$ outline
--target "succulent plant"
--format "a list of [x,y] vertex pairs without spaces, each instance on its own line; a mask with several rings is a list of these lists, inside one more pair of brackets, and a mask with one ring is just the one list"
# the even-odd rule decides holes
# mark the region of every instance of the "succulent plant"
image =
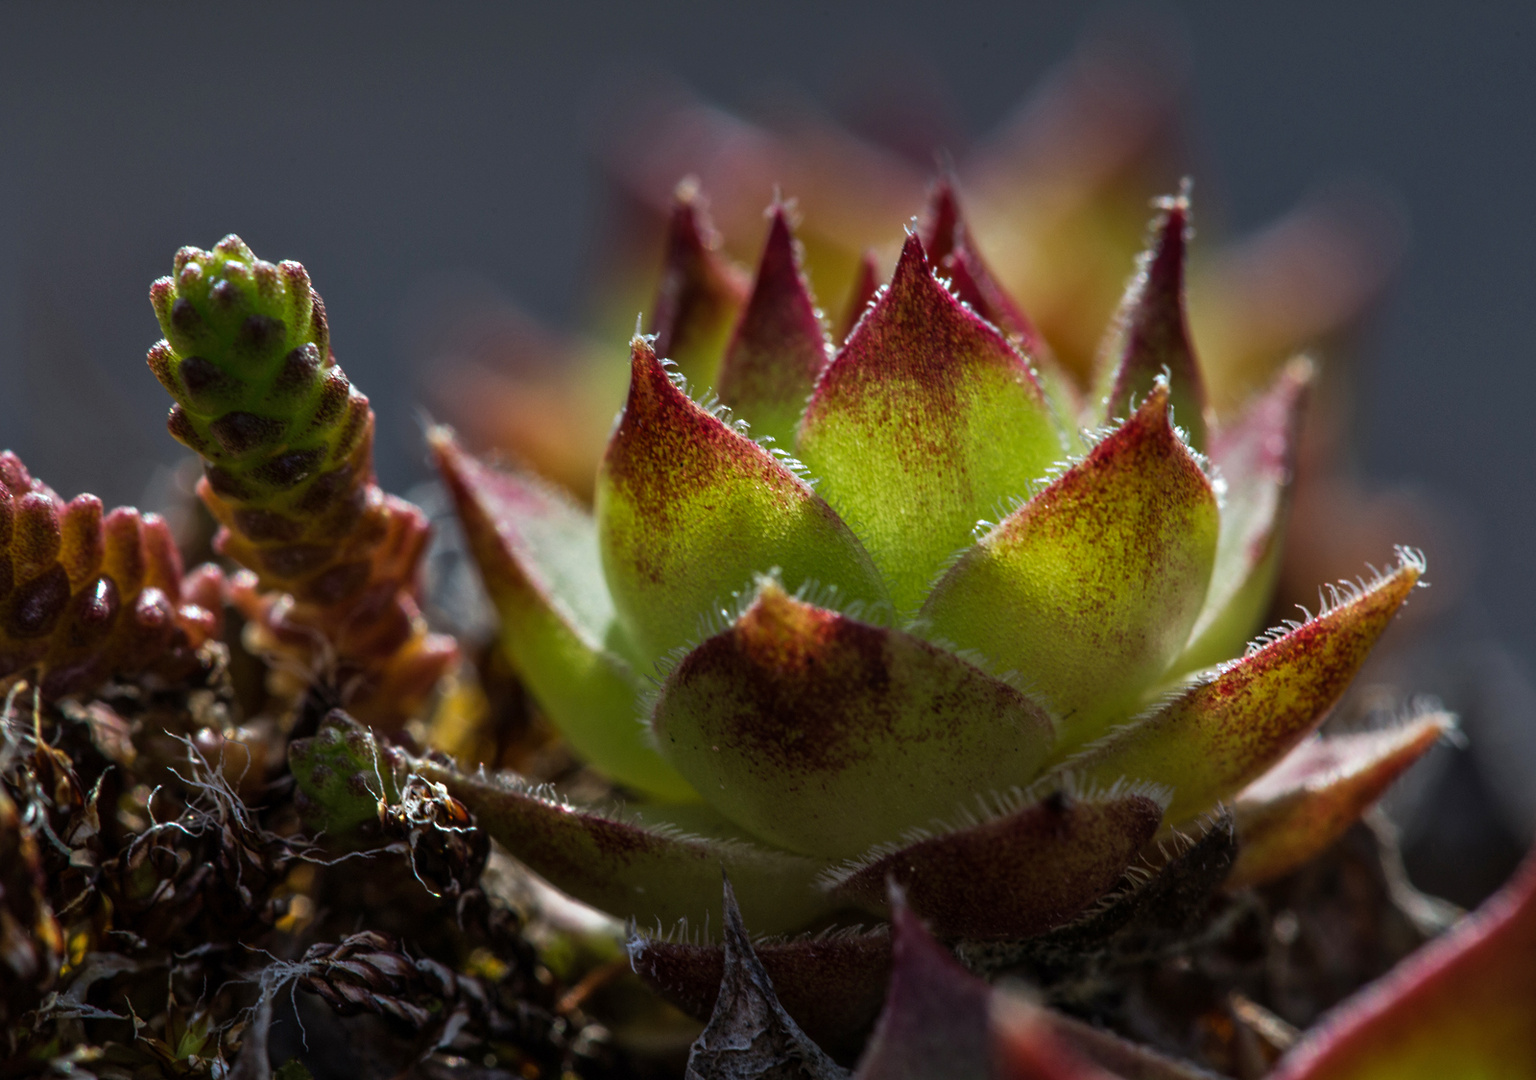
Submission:
[[[679,205],[655,335],[632,340],[630,390],[598,475],[593,515],[528,474],[475,461],[441,428],[431,441],[500,617],[504,648],[544,709],[586,759],[636,796],[621,811],[569,806],[537,789],[423,764],[524,862],[583,900],[643,922],[720,916],[714,876],[725,865],[754,932],[792,931],[825,922],[847,908],[883,911],[888,877],[945,939],[1016,940],[1070,920],[1112,888],[1152,840],[1191,827],[1287,760],[1246,816],[1249,881],[1284,871],[1328,841],[1446,728],[1447,718],[1429,715],[1373,740],[1309,739],[1424,571],[1421,557],[1399,548],[1396,568],[1331,592],[1322,611],[1243,648],[1264,611],[1278,556],[1293,443],[1311,369],[1295,362],[1245,408],[1225,416],[1209,409],[1183,311],[1188,197],[1164,199],[1086,394],[1076,389],[982,260],[949,184],[940,183],[893,271],[834,352],[801,270],[786,208],[776,204],[756,278],[728,336],[709,298],[727,286],[688,190]],[[695,397],[654,344],[686,349],[692,377],[717,386],[721,398]],[[1334,819],[1332,830],[1283,827],[1298,815]]]
[[172,681],[197,667],[196,650],[221,632],[224,579],[216,567],[205,564],[184,577],[181,555],[165,522],[159,516],[121,507],[104,514],[100,499],[83,494],[67,503],[29,472],[13,452],[0,453],[0,671],[1,679],[36,670],[38,687],[45,698],[92,690],[113,675],[152,675]]
[[154,282],[150,298],[166,338],[149,349],[148,365],[175,400],[167,424],[172,435],[203,457],[206,471],[198,492],[221,526],[215,547],[250,571],[233,581],[233,599],[250,621],[256,650],[286,653],[302,670],[323,672],[342,700],[360,717],[395,728],[413,715],[458,654],[453,640],[429,633],[415,602],[417,569],[429,535],[425,518],[415,506],[385,493],[374,482],[372,462],[374,413],[334,360],[322,301],[301,264],[261,261],[233,234],[208,251],[186,246],[176,254],[174,274]]

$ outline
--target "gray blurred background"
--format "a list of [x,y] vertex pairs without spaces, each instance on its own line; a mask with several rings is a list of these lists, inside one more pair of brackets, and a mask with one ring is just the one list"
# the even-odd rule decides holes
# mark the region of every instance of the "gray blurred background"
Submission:
[[[1488,873],[1496,878],[1536,821],[1536,723],[1525,672],[1536,657],[1536,579],[1528,553],[1536,519],[1530,411],[1536,402],[1532,315],[1536,289],[1536,6],[1513,3],[1445,6],[1303,0],[1272,4],[1192,3],[1135,11],[1060,3],[704,4],[268,2],[257,4],[4,4],[0,25],[0,437],[65,496],[90,488],[111,503],[141,501],[158,468],[181,458],[162,426],[167,401],[141,359],[158,332],[145,293],[179,246],[238,232],[262,255],[303,260],[326,298],[339,360],[378,408],[380,479],[398,491],[427,475],[415,409],[432,345],[420,333],[445,282],[477,283],[556,327],[580,324],[601,236],[597,131],[647,81],[678,83],[727,108],[747,110],[783,92],[822,103],[834,116],[867,106],[868,88],[909,70],[969,136],[984,136],[1082,37],[1107,21],[1161,22],[1164,46],[1184,56],[1200,141],[1200,190],[1218,193],[1228,227],[1240,233],[1275,218],[1322,183],[1363,180],[1394,194],[1409,240],[1401,270],[1377,316],[1360,380],[1358,458],[1373,484],[1418,486],[1440,501],[1463,538],[1454,549],[1471,582],[1436,630],[1421,681],[1463,710],[1482,757],[1456,756],[1436,782],[1465,796],[1431,799],[1424,851],[1500,831]],[[1430,883],[1455,894],[1458,874],[1429,863]]]

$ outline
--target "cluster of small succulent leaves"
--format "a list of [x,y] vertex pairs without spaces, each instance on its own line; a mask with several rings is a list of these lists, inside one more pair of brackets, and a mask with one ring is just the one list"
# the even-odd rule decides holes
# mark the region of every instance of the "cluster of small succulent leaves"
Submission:
[[232,581],[232,599],[250,622],[253,648],[286,654],[305,690],[321,670],[341,702],[370,722],[397,728],[418,713],[439,679],[457,660],[456,642],[429,632],[416,604],[419,566],[429,535],[420,509],[379,489],[373,478],[374,413],[334,360],[323,304],[300,264],[259,260],[237,236],[229,236],[209,251],[188,247],[176,253],[174,274],[153,283],[150,298],[166,338],[149,350],[149,366],[176,402],[168,421],[169,432],[206,462],[198,493],[222,527],[214,546],[246,570]]
[[[1422,573],[1422,560],[1400,549],[1395,568],[1329,592],[1321,611],[1253,643],[1273,579],[1309,365],[1299,360],[1232,416],[1209,409],[1183,310],[1188,197],[1163,200],[1089,387],[1077,385],[987,269],[948,182],[941,182],[883,288],[866,274],[850,299],[839,339],[829,339],[800,265],[787,208],[776,203],[756,275],[746,288],[713,248],[696,190],[680,188],[653,324],[656,334],[632,340],[630,390],[601,466],[590,515],[528,473],[479,463],[440,428],[430,439],[501,620],[502,645],[542,708],[586,759],[633,794],[621,809],[570,805],[514,779],[464,776],[427,766],[518,858],[573,895],[642,926],[720,921],[713,876],[724,865],[753,932],[786,934],[884,912],[888,878],[936,932],[951,942],[1019,942],[1066,924],[1158,862],[1157,841],[1203,829],[1220,806],[1232,807],[1242,839],[1234,883],[1276,878],[1326,846],[1449,726],[1439,713],[1356,736],[1313,735]],[[718,387],[719,398],[689,396],[688,385]]]
[[123,507],[104,514],[100,499],[83,494],[67,503],[31,473],[14,453],[0,453],[0,665],[0,679],[32,672],[35,686],[50,700],[66,694],[93,690],[113,676],[155,676],[171,682],[198,667],[197,651],[222,631],[224,581],[219,568],[205,564],[184,577],[180,552],[165,522],[158,516]]

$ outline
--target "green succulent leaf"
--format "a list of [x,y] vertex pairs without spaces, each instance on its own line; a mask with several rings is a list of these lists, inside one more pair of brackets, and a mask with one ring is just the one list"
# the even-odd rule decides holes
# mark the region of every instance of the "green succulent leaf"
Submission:
[[1020,495],[1064,452],[1063,435],[1026,362],[999,332],[966,308],[935,278],[916,236],[907,240],[891,283],[821,375],[802,422],[796,451],[820,482],[819,491],[854,525],[886,578],[899,613],[916,613],[933,580],[954,553],[970,544],[974,523]]
[[995,671],[1013,671],[1044,698],[1057,718],[1060,754],[1100,735],[1109,723],[1135,711],[1146,688],[1155,682],[1184,645],[1204,598],[1217,544],[1219,512],[1210,481],[1169,424],[1169,385],[1159,380],[1131,418],[1056,481],[990,531],[937,583],[919,618],[930,638],[982,654]]
[[1000,800],[988,820],[900,845],[887,845],[849,867],[829,872],[825,880],[837,897],[883,912],[889,883],[902,887],[912,908],[944,939],[1012,940],[1044,932],[1070,920],[1111,889],[1159,827],[1167,793],[1154,790],[1113,790],[1079,796],[1063,791],[1010,808],[1008,800]]
[[378,821],[380,805],[398,802],[399,792],[392,767],[370,730],[337,709],[327,716],[313,737],[294,740],[288,748],[289,765],[302,797],[300,803],[306,823],[313,829],[345,841],[354,837],[361,827]]
[[1233,809],[1242,846],[1226,886],[1234,889],[1275,879],[1304,864],[1332,844],[1386,791],[1390,784],[1455,727],[1454,717],[1435,711],[1385,729],[1314,738],[1303,743],[1237,797]]
[[1313,364],[1300,357],[1285,366],[1270,388],[1232,425],[1215,429],[1209,452],[1213,469],[1225,485],[1216,558],[1204,607],[1191,633],[1192,642],[1172,668],[1179,673],[1215,664],[1234,656],[1258,628],[1277,577],[1300,423],[1314,374]]
[[1094,421],[1102,424],[1134,400],[1145,396],[1159,376],[1171,381],[1174,415],[1197,451],[1206,448],[1207,404],[1203,377],[1193,351],[1185,309],[1184,275],[1189,207],[1187,194],[1160,201],[1161,211],[1152,226],[1152,242],[1139,261],[1137,272],[1129,286],[1099,358],[1099,411]]
[[632,379],[626,406],[603,461],[597,488],[598,537],[604,566],[619,617],[643,660],[656,660],[704,635],[707,618],[753,587],[755,576],[776,568],[790,590],[809,583],[837,589],[841,600],[884,606],[888,600],[878,572],[854,534],[816,493],[771,453],[690,399],[672,380],[646,340],[637,336],[632,345]]
[[644,727],[640,710],[641,680],[620,654],[625,648],[611,598],[601,572],[596,525],[591,516],[548,486],[527,475],[488,467],[460,449],[447,429],[437,428],[429,435],[439,470],[452,496],[467,539],[499,615],[503,648],[554,724],[583,756],[614,779],[655,797],[670,800],[697,799],[697,794],[655,750]]
[[798,255],[784,207],[776,204],[772,212],[770,229],[753,289],[726,350],[716,385],[720,400],[750,424],[753,438],[772,437],[779,446],[792,447],[794,434],[817,376],[828,360],[828,343],[821,319],[800,268]]
[[423,778],[441,783],[473,813],[479,826],[528,867],[574,897],[623,918],[669,927],[683,919],[694,925],[721,925],[719,882],[722,868],[730,875],[752,927],[766,934],[795,930],[832,912],[833,903],[813,885],[824,863],[757,845],[703,805],[602,810],[571,805],[513,775],[466,775],[450,765],[424,760],[413,764]]
[[977,792],[1003,790],[1033,778],[1051,748],[1052,728],[1042,709],[1018,691],[956,657],[900,630],[876,626],[797,600],[771,579],[762,583],[751,606],[726,630],[692,650],[667,677],[651,721],[662,752],[722,813],[753,833],[796,852],[827,857],[852,857],[908,828],[951,816]]
[[1513,879],[1496,895],[1443,936],[1412,955],[1382,979],[1339,1006],[1281,1061],[1271,1076],[1278,1080],[1526,1080],[1536,1074],[1536,915],[1536,857],[1528,857]]
[[1237,794],[1312,732],[1334,705],[1424,571],[1420,557],[1402,551],[1398,568],[1352,597],[1225,667],[1216,677],[1192,687],[1149,716],[1112,733],[1066,765],[1079,779],[1106,784],[1122,778],[1153,780],[1172,787],[1175,795],[1164,820],[1176,828]]

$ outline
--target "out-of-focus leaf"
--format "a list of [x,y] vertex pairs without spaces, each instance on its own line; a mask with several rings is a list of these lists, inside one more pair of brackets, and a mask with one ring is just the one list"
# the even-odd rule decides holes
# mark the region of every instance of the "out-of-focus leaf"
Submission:
[[1338,1006],[1283,1059],[1272,1076],[1274,1080],[1524,1080],[1536,1075],[1536,857],[1528,857],[1514,879],[1481,907],[1439,939],[1422,948],[1381,979]]
[[1233,888],[1272,880],[1303,864],[1331,844],[1375,802],[1391,783],[1455,726],[1451,715],[1435,711],[1388,729],[1315,738],[1301,744],[1276,766],[1242,792],[1233,804],[1242,847],[1227,886]]

